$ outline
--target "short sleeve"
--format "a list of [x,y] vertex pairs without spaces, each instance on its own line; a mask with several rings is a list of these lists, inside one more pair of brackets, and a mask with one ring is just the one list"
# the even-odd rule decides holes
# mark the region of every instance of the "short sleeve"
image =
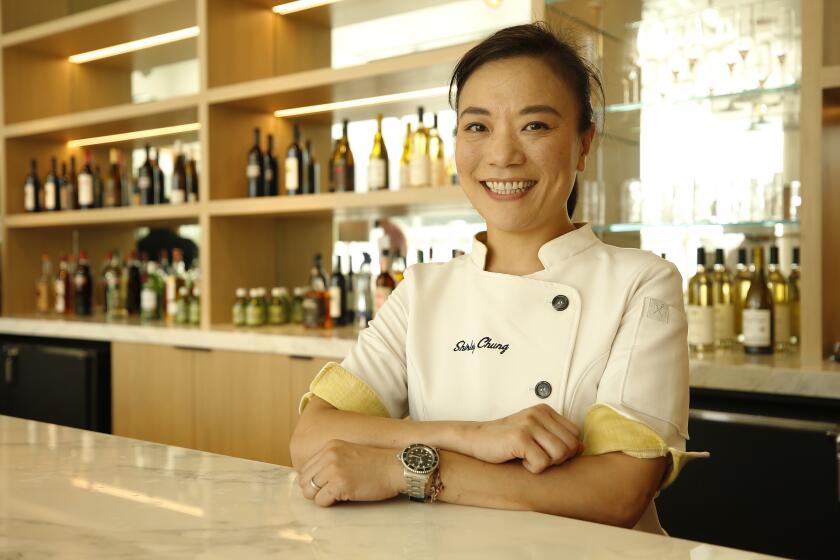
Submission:
[[413,277],[411,269],[406,272],[404,279],[390,295],[368,327],[360,332],[357,343],[341,364],[344,369],[358,378],[373,391],[385,407],[392,418],[403,418],[408,415],[408,399],[406,353],[406,343],[409,307],[408,297]]
[[597,389],[596,402],[609,406],[625,417],[636,420],[649,427],[662,438],[668,447],[684,451],[688,435],[689,375],[687,328],[682,296],[682,279],[676,267],[664,260],[651,259],[638,274],[634,283],[630,286],[625,310],[611,348],[605,369]]

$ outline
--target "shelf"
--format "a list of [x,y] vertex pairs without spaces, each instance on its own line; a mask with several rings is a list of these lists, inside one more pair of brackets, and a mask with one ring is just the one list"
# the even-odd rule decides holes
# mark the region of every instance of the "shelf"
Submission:
[[823,67],[822,71],[821,80],[823,89],[829,89],[840,88],[840,65]]
[[679,229],[710,227],[721,227],[727,230],[736,231],[758,229],[772,229],[779,225],[795,229],[799,228],[799,220],[767,220],[765,221],[760,221],[729,223],[720,223],[704,222],[680,224],[652,224],[630,223],[598,224],[593,225],[593,230],[600,233],[603,232],[620,233],[629,232],[637,232],[646,229]]
[[781,95],[798,92],[800,88],[799,82],[771,88],[759,88],[726,93],[675,99],[666,99],[661,101],[653,102],[624,103],[607,105],[604,110],[605,113],[620,113],[637,111],[648,108],[671,106],[679,104],[710,102],[725,100],[736,102],[750,101],[766,95]]
[[388,208],[392,209],[421,207],[425,208],[444,207],[469,207],[469,202],[460,187],[433,187],[404,190],[361,193],[328,193],[312,195],[254,198],[212,201],[209,204],[209,216],[224,217],[273,216],[328,213],[339,210],[373,209]]
[[81,210],[8,215],[5,219],[5,226],[10,229],[43,228],[62,228],[85,227],[104,225],[120,225],[145,226],[155,223],[172,223],[197,222],[199,218],[199,204],[192,204],[113,208],[104,208],[88,210]]

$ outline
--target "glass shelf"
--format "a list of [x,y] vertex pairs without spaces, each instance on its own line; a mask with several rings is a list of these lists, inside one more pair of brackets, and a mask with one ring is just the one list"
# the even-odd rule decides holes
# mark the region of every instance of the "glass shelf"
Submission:
[[637,111],[645,108],[669,106],[673,105],[708,102],[713,102],[721,100],[727,100],[735,102],[753,101],[763,96],[799,92],[800,84],[796,82],[782,86],[767,88],[758,88],[704,96],[696,96],[681,98],[664,99],[660,101],[610,104],[604,108],[604,113],[619,113]]
[[607,224],[593,224],[592,228],[595,232],[600,233],[608,232],[613,233],[636,232],[646,229],[692,228],[711,227],[720,227],[730,231],[740,231],[754,229],[774,229],[778,226],[793,229],[798,229],[800,223],[799,220],[767,220],[763,221],[740,222],[734,223],[715,223],[711,222],[668,224],[619,223]]

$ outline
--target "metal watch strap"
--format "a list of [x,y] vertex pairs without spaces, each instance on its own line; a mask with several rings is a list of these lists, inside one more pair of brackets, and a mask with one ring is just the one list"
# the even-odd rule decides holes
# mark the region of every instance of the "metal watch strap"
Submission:
[[427,502],[429,498],[427,490],[428,483],[431,478],[431,474],[425,475],[416,474],[404,469],[404,474],[407,484],[407,494],[412,501]]

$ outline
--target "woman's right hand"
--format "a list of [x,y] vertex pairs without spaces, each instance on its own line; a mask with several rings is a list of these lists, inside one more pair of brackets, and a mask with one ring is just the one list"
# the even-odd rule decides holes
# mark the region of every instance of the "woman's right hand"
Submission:
[[560,464],[576,456],[583,450],[580,429],[547,404],[540,404],[500,419],[487,422],[477,422],[470,426],[468,437],[471,445],[473,457],[491,463],[502,463],[515,459],[521,459],[523,467],[535,474],[539,474],[549,467]]

